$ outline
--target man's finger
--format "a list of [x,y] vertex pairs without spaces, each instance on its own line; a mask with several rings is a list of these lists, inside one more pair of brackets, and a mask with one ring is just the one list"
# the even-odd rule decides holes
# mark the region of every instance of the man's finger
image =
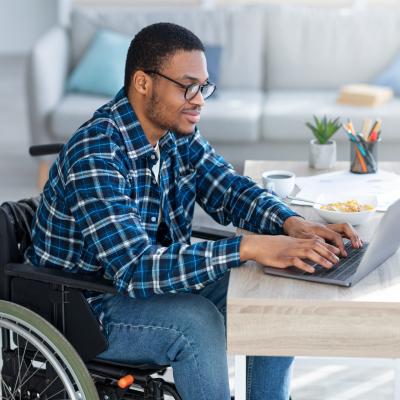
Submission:
[[338,258],[334,254],[329,252],[326,248],[320,245],[319,247],[314,248],[304,248],[299,251],[299,256],[303,259],[307,259],[324,267],[325,268],[329,269],[338,262]]
[[290,264],[301,270],[311,273],[315,272],[315,269],[311,266],[303,261],[298,257],[293,257]]
[[351,225],[347,223],[342,223],[344,224],[328,224],[329,228],[333,230],[340,233],[351,241],[353,247],[357,248],[362,247],[362,241],[359,236],[357,232]]
[[336,255],[340,254],[340,249],[337,247],[330,244],[326,242],[323,243],[323,244],[328,250]]
[[316,247],[316,251],[333,264],[337,264],[340,260],[338,256],[340,253],[340,249],[334,246],[327,243],[318,243]]
[[321,243],[325,243],[325,239],[323,237],[316,235],[318,234],[306,232],[302,234],[301,238],[304,239],[314,239],[320,241]]
[[346,257],[347,255],[343,241],[341,235],[334,230],[329,228],[329,227],[321,225],[318,230],[318,234],[320,235],[327,240],[335,244],[339,249],[342,256]]

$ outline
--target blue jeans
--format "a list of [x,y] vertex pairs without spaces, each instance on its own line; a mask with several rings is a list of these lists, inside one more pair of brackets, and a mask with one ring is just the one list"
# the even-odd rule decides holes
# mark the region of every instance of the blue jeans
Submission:
[[[225,329],[226,307],[226,297],[229,279],[229,272],[224,278],[208,286],[196,293],[184,293],[157,295],[144,299],[136,299],[121,295],[107,295],[103,303],[105,332],[109,341],[109,348],[99,356],[103,359],[128,363],[152,363],[172,366],[175,384],[179,393],[183,400],[230,400],[230,395],[227,362]],[[255,357],[247,357],[247,400],[287,400],[289,396],[289,386],[293,357]]]

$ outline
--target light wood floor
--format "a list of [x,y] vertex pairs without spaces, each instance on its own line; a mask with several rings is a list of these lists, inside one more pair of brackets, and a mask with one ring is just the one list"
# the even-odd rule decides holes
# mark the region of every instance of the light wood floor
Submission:
[[[28,125],[25,100],[24,61],[23,57],[7,56],[0,56],[0,203],[9,199],[13,200],[37,194],[36,183],[37,166],[35,161],[30,158],[27,152],[29,144]],[[354,359],[334,359],[298,358],[295,365],[292,384],[293,400],[388,400],[393,398],[394,374],[394,360]],[[201,222],[210,222],[200,215]]]

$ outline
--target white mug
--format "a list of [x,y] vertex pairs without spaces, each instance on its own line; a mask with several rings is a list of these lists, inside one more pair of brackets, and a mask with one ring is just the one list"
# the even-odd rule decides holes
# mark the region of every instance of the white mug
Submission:
[[265,189],[274,191],[281,199],[285,198],[293,191],[295,184],[295,175],[292,171],[278,170],[270,170],[262,173],[262,182]]

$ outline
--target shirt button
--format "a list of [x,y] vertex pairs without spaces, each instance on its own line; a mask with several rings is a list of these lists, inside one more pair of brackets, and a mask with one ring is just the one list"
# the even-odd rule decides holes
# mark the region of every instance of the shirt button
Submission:
[[154,217],[151,217],[151,221],[154,222],[156,221],[156,217],[152,216]]
[[156,158],[154,154],[152,156],[151,154],[151,159],[154,160],[156,159],[154,158]]
[[153,181],[153,184],[157,184],[157,183],[156,179],[153,179],[152,183]]

